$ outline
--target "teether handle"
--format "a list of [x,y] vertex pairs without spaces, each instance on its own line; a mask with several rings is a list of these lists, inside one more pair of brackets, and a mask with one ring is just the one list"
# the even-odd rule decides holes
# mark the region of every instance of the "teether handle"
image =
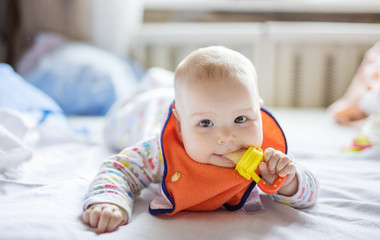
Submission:
[[271,185],[267,184],[263,179],[260,179],[257,184],[262,191],[268,194],[273,194],[277,192],[281,187],[285,181],[287,177],[288,176],[282,177],[278,176],[273,182]]

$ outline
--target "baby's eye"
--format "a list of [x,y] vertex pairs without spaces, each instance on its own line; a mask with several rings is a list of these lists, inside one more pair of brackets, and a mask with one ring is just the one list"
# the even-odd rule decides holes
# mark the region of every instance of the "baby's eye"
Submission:
[[202,127],[210,127],[214,125],[212,121],[207,119],[205,120],[203,120],[198,124]]
[[236,123],[243,123],[247,121],[247,118],[244,116],[240,116],[238,117],[233,121]]

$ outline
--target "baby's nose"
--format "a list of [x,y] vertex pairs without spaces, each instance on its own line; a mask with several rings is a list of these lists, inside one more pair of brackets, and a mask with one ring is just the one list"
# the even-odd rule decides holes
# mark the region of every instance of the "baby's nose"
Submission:
[[217,144],[221,145],[233,142],[236,140],[236,136],[235,136],[234,132],[228,129],[222,129],[219,133],[216,139]]

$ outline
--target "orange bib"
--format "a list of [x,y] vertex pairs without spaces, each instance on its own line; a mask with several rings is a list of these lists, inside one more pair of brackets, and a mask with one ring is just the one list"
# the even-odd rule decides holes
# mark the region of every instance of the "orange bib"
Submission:
[[[168,118],[163,128],[161,136],[161,147],[163,155],[165,169],[161,186],[162,191],[167,200],[171,202],[172,208],[154,209],[150,208],[150,214],[164,214],[171,215],[183,210],[194,211],[208,211],[215,210],[223,206],[229,210],[239,210],[245,203],[252,190],[256,184],[252,179],[248,181],[232,168],[225,168],[212,165],[199,163],[191,159],[187,154],[182,143],[178,138],[175,127],[175,118],[172,113],[173,103],[169,111]],[[287,145],[285,137],[280,127],[272,115],[266,110],[262,108],[261,112],[263,123],[263,139],[262,150],[272,147],[285,153],[287,152]]]

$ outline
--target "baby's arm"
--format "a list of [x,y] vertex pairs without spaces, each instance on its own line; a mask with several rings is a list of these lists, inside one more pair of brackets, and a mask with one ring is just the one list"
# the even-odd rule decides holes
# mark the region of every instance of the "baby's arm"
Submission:
[[134,199],[140,192],[143,188],[148,186],[153,181],[158,182],[162,175],[162,163],[158,137],[142,142],[132,147],[126,148],[118,154],[107,158],[102,164],[99,172],[91,184],[84,203],[84,207],[85,211],[83,215],[83,220],[91,226],[96,227],[98,233],[116,229],[119,226],[126,223],[131,219],[131,215]]
[[312,173],[293,161],[289,156],[279,151],[269,148],[264,151],[264,161],[259,165],[260,173],[264,179],[266,181],[270,183],[278,176],[287,176],[286,181],[277,193],[269,196],[278,201],[289,205],[293,207],[302,208],[311,206],[315,203],[318,196],[319,188],[319,183]]

